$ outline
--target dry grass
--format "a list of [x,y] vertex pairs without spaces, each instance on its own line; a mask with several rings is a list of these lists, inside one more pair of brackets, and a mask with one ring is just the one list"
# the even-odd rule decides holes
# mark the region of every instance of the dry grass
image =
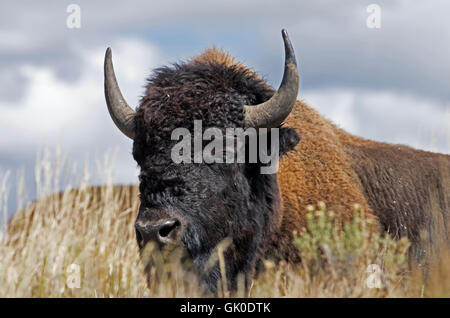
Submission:
[[[202,296],[195,279],[181,271],[176,262],[156,262],[160,276],[147,287],[146,280],[135,240],[134,221],[138,207],[138,189],[134,186],[114,187],[110,176],[111,164],[100,164],[106,185],[95,188],[88,186],[89,178],[86,170],[77,190],[68,188],[62,193],[50,195],[58,190],[63,168],[61,161],[53,162],[46,155],[38,162],[36,168],[36,179],[38,195],[41,199],[16,213],[0,237],[0,297],[189,297]],[[442,252],[439,258],[432,261],[427,279],[423,278],[422,269],[407,265],[406,255],[409,244],[406,240],[394,241],[389,237],[371,236],[362,211],[355,207],[355,220],[340,232],[333,224],[333,217],[322,203],[311,209],[307,230],[303,233],[298,233],[295,241],[303,260],[301,265],[295,266],[265,262],[266,270],[256,279],[248,297],[450,297],[450,253]],[[0,209],[4,210],[7,193],[8,178],[5,174],[0,180]],[[220,246],[217,260],[223,268],[223,261],[220,251],[227,247]],[[221,286],[221,295],[230,295],[226,290],[226,286]],[[234,296],[246,296],[241,288]]]

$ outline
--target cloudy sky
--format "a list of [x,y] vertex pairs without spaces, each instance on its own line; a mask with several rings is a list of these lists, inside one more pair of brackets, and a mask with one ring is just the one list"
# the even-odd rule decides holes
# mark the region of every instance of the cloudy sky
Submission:
[[[153,68],[186,59],[213,45],[223,48],[265,77],[271,85],[278,87],[282,75],[283,51],[280,30],[287,27],[296,52],[301,72],[300,97],[324,115],[352,133],[377,140],[405,144],[428,150],[450,153],[450,36],[450,1],[360,1],[263,1],[259,0],[195,1],[22,1],[2,0],[0,4],[0,188],[2,179],[9,170],[9,210],[13,211],[16,205],[14,196],[18,171],[24,170],[29,200],[34,198],[34,171],[37,153],[48,146],[54,156],[54,146],[59,145],[70,161],[82,165],[86,158],[102,158],[107,151],[115,152],[114,180],[118,183],[136,183],[136,165],[131,156],[131,142],[116,129],[110,119],[104,102],[102,65],[105,49],[111,45],[117,76],[123,93],[130,104],[137,105],[146,77],[150,75]],[[367,28],[367,6],[372,3],[379,4],[381,11],[381,28]],[[81,12],[81,28],[67,28],[67,6],[72,3],[79,5]]]

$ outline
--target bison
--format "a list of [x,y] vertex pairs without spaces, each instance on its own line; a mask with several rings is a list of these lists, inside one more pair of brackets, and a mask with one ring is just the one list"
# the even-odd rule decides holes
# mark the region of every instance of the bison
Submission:
[[[231,244],[225,252],[228,286],[236,286],[237,274],[244,273],[247,285],[264,259],[300,263],[299,253],[293,243],[293,231],[299,232],[306,224],[307,206],[323,200],[343,223],[353,216],[354,204],[359,204],[367,217],[372,219],[378,232],[389,233],[396,238],[406,237],[412,242],[411,253],[418,258],[423,257],[426,244],[442,240],[448,241],[448,221],[450,205],[450,156],[413,149],[406,146],[377,142],[355,136],[339,128],[297,97],[299,86],[299,74],[293,48],[286,31],[282,30],[285,52],[284,75],[279,89],[275,90],[253,71],[220,49],[212,48],[186,62],[156,69],[148,81],[145,92],[136,111],[129,106],[122,95],[115,77],[110,48],[106,52],[104,70],[106,104],[116,126],[133,141],[133,156],[140,168],[140,207],[135,225],[137,241],[141,250],[149,241],[161,248],[165,246],[182,246],[199,275],[218,243],[231,237]],[[175,163],[171,157],[171,150],[178,141],[171,138],[171,133],[178,127],[193,129],[195,120],[201,120],[204,128],[267,128],[269,133],[278,128],[280,163],[277,173],[260,174],[261,162],[228,163]],[[219,267],[217,263],[210,272],[200,277],[211,292],[216,292]],[[427,242],[423,241],[423,232],[427,233]]]

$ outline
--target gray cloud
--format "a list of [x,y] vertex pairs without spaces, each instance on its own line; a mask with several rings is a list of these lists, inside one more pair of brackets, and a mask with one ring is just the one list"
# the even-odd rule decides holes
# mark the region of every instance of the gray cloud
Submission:
[[[347,86],[365,88],[374,88],[399,90],[446,100],[450,99],[450,60],[450,22],[446,17],[450,4],[445,1],[422,2],[412,5],[407,1],[378,1],[381,7],[382,27],[375,30],[366,28],[366,6],[373,1],[345,1],[338,5],[331,1],[318,1],[307,3],[296,1],[268,1],[263,4],[259,1],[232,1],[225,2],[191,1],[188,6],[176,1],[134,1],[130,4],[122,1],[77,1],[82,8],[82,29],[70,30],[65,27],[67,1],[39,1],[11,2],[0,14],[0,29],[4,39],[0,43],[1,63],[21,63],[25,60],[54,67],[62,78],[73,79],[79,76],[71,47],[78,42],[89,46],[109,43],[121,35],[138,34],[143,36],[177,27],[181,41],[186,32],[203,37],[206,42],[220,44],[227,34],[242,31],[257,38],[251,42],[256,45],[253,52],[238,50],[244,39],[240,37],[234,41],[226,41],[231,51],[235,51],[275,83],[280,71],[277,63],[280,51],[279,31],[283,26],[289,29],[301,60],[305,88]],[[175,55],[182,57],[193,53],[187,48]],[[179,40],[160,38],[162,46],[169,46],[168,42]]]

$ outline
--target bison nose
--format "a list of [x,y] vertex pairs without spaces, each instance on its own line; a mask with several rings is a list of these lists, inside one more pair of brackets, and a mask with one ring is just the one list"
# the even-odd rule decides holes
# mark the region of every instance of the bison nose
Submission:
[[161,246],[166,244],[175,243],[178,241],[181,224],[178,219],[171,219],[169,220],[164,220],[152,225],[151,224],[143,225],[139,222],[136,222],[135,226],[136,230],[137,239],[140,246],[142,249],[148,242],[152,241],[157,243]]

